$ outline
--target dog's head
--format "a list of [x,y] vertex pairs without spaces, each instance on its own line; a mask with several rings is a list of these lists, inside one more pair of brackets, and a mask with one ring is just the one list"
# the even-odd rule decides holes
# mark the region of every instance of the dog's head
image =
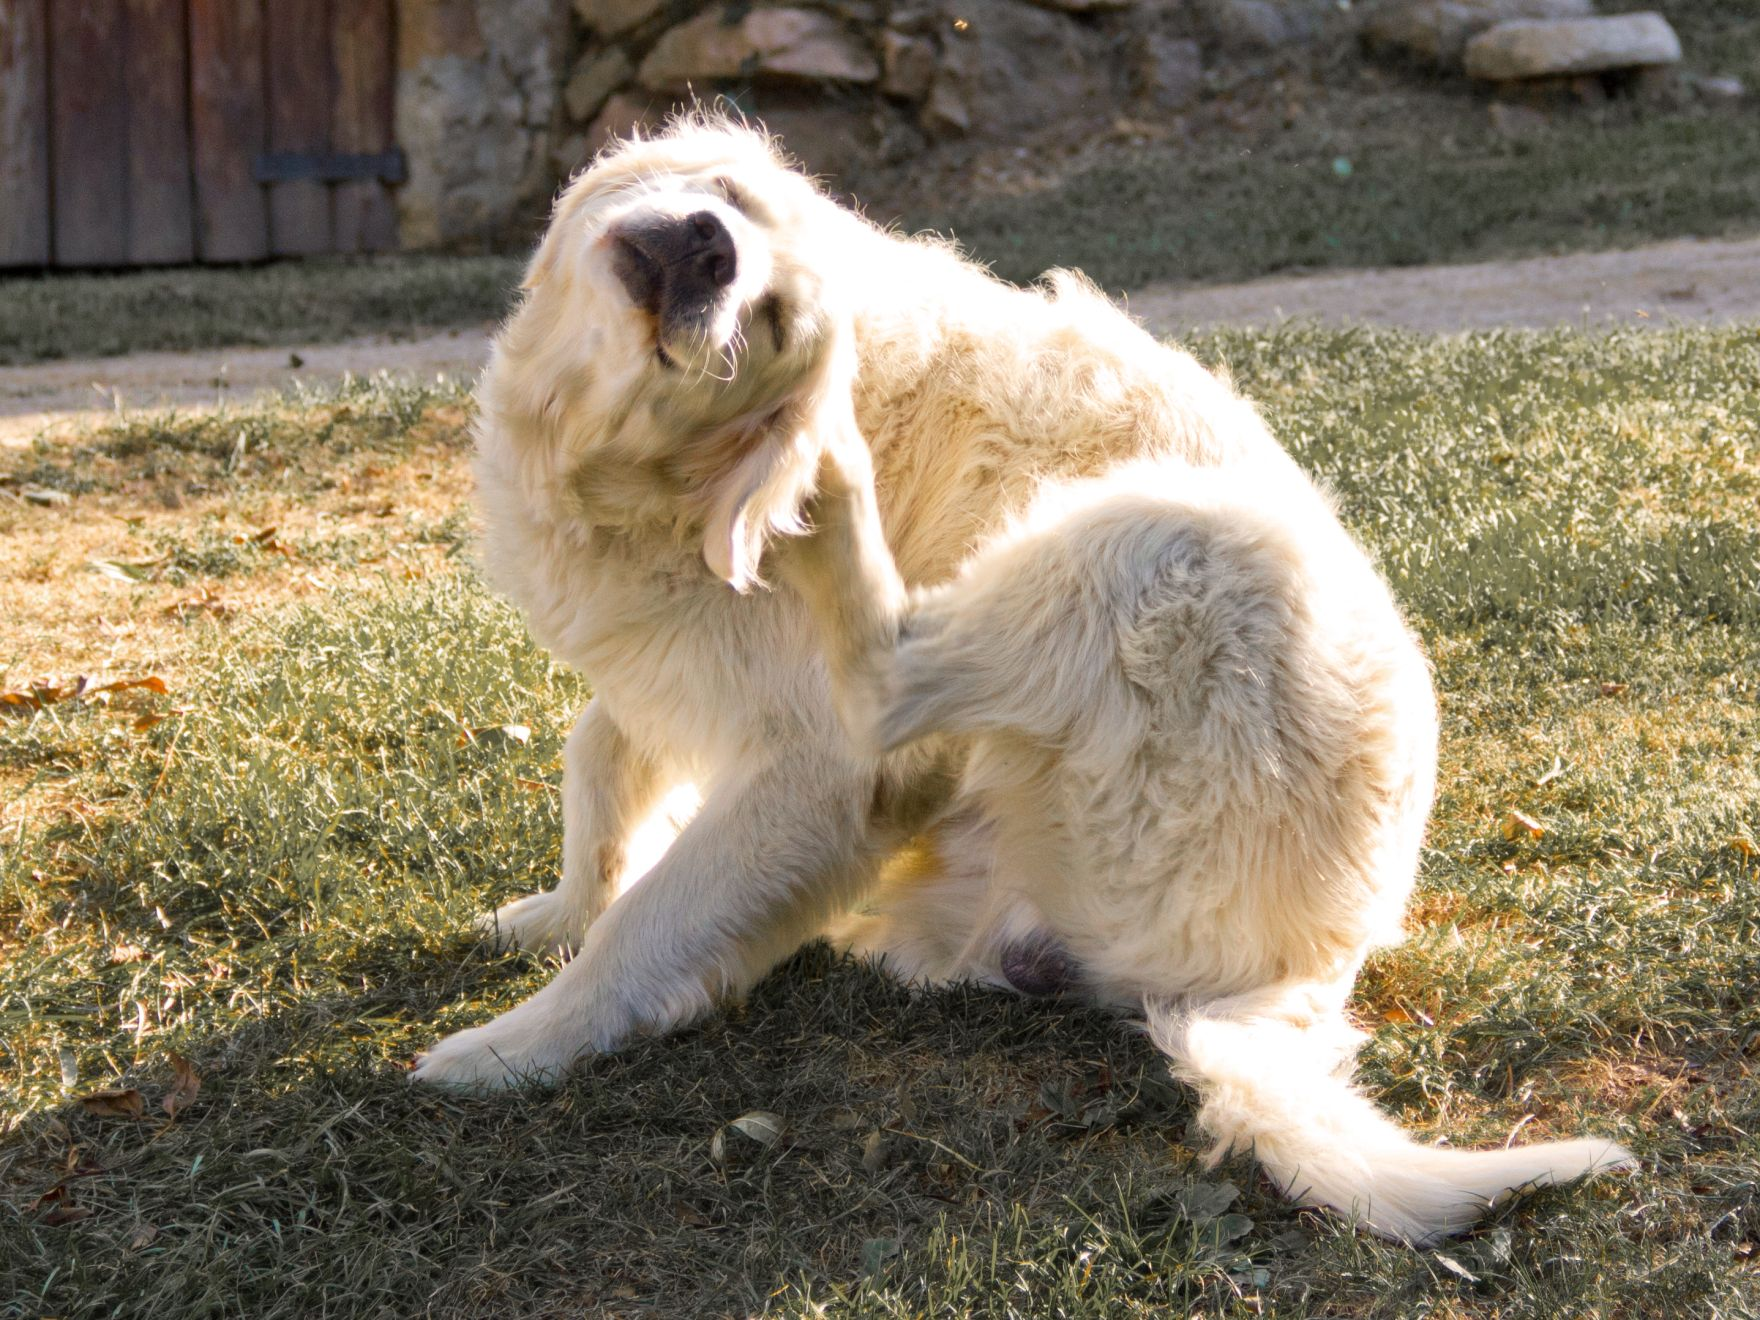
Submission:
[[742,127],[698,118],[679,122],[660,136],[615,146],[567,188],[528,273],[525,312],[536,316],[551,376],[566,378],[567,408],[602,420],[581,460],[586,481],[601,480],[600,499],[622,499],[639,480],[659,482],[703,525],[705,559],[713,571],[742,591],[757,581],[757,562],[770,535],[795,529],[824,445],[855,434],[849,391],[854,369],[848,269],[863,226],[785,164],[762,136]]

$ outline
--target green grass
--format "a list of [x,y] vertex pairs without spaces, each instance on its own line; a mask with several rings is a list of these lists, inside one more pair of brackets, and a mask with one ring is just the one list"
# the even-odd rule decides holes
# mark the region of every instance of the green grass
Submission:
[[[1439,1253],[1399,1250],[1282,1203],[1243,1158],[1206,1173],[1185,1141],[1191,1105],[1138,1034],[1105,1014],[963,990],[920,996],[812,947],[708,1022],[592,1062],[557,1092],[471,1100],[409,1089],[400,1065],[430,1040],[515,1004],[550,973],[530,958],[491,955],[467,934],[474,915],[551,879],[559,856],[559,740],[586,689],[547,660],[466,569],[417,585],[381,579],[223,637],[197,679],[163,700],[187,709],[144,732],[90,704],[0,721],[0,766],[16,784],[0,867],[0,1075],[8,1109],[0,1155],[0,1315],[516,1315],[521,1314],[872,1316],[1760,1316],[1759,868],[1734,841],[1760,838],[1760,534],[1760,342],[1751,331],[1467,336],[1297,330],[1203,338],[1200,354],[1228,365],[1382,561],[1435,659],[1444,714],[1441,787],[1409,943],[1372,961],[1356,1003],[1372,1034],[1361,1077],[1414,1129],[1464,1144],[1593,1130],[1629,1142],[1644,1160],[1637,1176],[1535,1195]],[[141,1089],[145,1120],[94,1116],[74,1098],[116,1084]],[[204,1084],[175,1122],[157,1112],[178,1050]],[[785,1135],[769,1146],[724,1126],[751,1109],[782,1115]],[[533,739],[460,742],[458,729],[529,723]],[[1497,823],[1512,808],[1545,822],[1538,839],[1505,840]],[[184,457],[221,482],[218,442],[190,436]],[[303,442],[283,409],[276,442],[291,463]],[[322,455],[330,413],[315,409],[308,442]]]
[[400,256],[362,259],[318,259],[248,268],[186,268],[103,274],[72,273],[0,279],[0,365],[68,357],[101,356],[139,351],[326,342],[377,333],[405,335],[428,329],[496,320],[506,309],[523,270],[516,256],[476,257]]
[[1005,278],[1026,283],[1051,266],[1075,266],[1115,293],[1158,280],[1232,282],[1282,270],[1412,265],[1624,247],[1664,237],[1750,235],[1760,212],[1760,120],[1748,112],[1700,116],[1642,114],[1619,108],[1598,119],[1513,140],[1500,139],[1481,123],[1482,107],[1468,106],[1452,141],[1440,145],[1386,130],[1356,140],[1309,136],[1247,153],[1154,153],[1085,170],[1040,195],[994,200],[926,219],[930,227],[946,230]]

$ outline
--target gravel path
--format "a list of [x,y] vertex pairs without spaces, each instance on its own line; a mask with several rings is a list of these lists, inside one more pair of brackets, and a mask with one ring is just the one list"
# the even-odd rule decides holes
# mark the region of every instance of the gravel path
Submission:
[[[1159,334],[1226,324],[1263,326],[1294,318],[1396,325],[1432,332],[1563,325],[1658,328],[1680,323],[1760,322],[1760,239],[1732,241],[1678,240],[1633,250],[1466,265],[1357,271],[1269,278],[1238,285],[1193,288],[1172,284],[1151,285],[1128,298],[1129,310]],[[20,445],[40,434],[118,407],[208,407],[293,383],[334,381],[346,373],[402,372],[473,377],[484,359],[489,326],[409,339],[371,338],[321,346],[134,355],[0,368],[0,444]]]

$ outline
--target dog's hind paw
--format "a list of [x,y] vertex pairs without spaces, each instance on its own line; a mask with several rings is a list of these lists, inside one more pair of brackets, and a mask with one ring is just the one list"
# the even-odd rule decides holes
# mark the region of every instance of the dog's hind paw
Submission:
[[567,957],[578,944],[590,921],[579,905],[568,901],[555,890],[533,893],[512,901],[478,919],[476,929],[481,936],[492,940],[497,948],[516,948],[541,955]]

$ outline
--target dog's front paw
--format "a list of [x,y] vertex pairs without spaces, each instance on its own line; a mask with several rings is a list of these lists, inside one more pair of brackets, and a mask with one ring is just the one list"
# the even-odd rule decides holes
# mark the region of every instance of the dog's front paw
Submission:
[[445,1038],[415,1060],[410,1076],[414,1081],[454,1089],[487,1092],[527,1085],[555,1085],[579,1055],[579,1051],[562,1048],[556,1042],[536,1033],[509,1027],[508,1015],[480,1027],[468,1029]]
[[577,904],[566,901],[557,890],[533,893],[512,901],[479,919],[476,924],[479,934],[494,941],[496,948],[514,947],[533,953],[566,957],[578,944],[588,926],[588,917]]

